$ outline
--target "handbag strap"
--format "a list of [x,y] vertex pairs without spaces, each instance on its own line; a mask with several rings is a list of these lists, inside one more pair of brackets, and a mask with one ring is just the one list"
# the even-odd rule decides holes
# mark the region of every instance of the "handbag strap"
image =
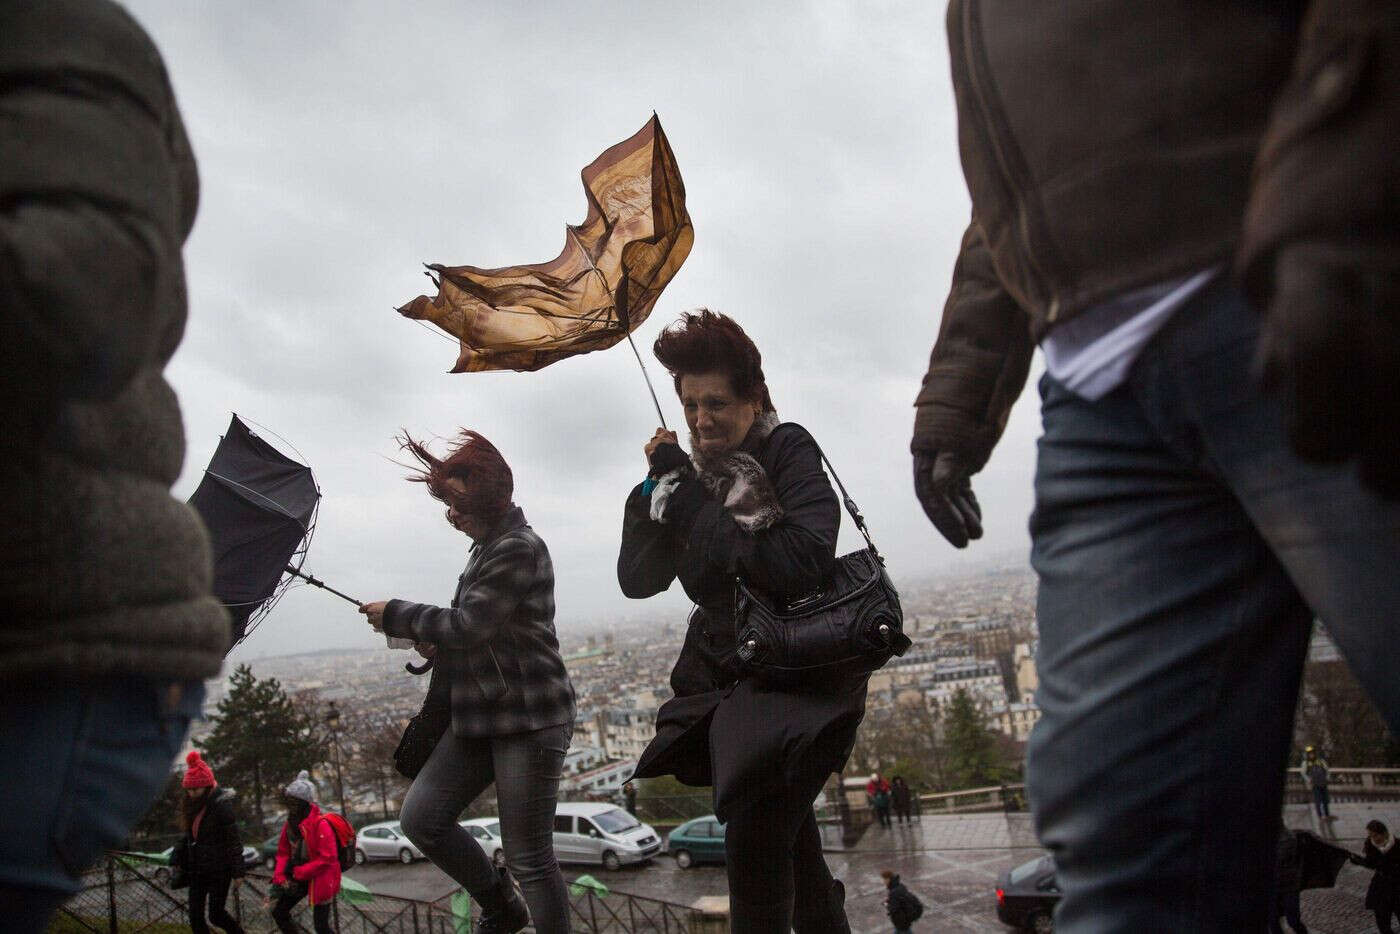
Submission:
[[866,541],[869,548],[876,558],[883,562],[858,506],[849,494],[830,461],[815,438],[801,426],[796,423],[783,423],[791,425],[803,431],[816,448],[822,460],[841,493],[843,504],[860,532]]

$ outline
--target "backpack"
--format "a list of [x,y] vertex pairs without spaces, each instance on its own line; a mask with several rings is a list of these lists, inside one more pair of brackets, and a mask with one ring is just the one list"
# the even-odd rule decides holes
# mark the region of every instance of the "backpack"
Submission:
[[338,863],[342,872],[349,870],[355,865],[355,851],[356,833],[345,818],[338,814],[327,812],[322,816],[331,825],[336,841],[336,851]]
[[922,916],[924,909],[923,905],[916,895],[906,889],[910,902],[911,913],[910,922],[918,920]]

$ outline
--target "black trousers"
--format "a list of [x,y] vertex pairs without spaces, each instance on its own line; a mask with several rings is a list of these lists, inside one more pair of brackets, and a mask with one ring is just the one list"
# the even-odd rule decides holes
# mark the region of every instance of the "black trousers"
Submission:
[[1300,906],[1300,893],[1296,890],[1290,891],[1276,891],[1274,895],[1274,904],[1269,924],[1269,931],[1273,934],[1283,934],[1283,928],[1279,918],[1286,919],[1294,934],[1308,934],[1309,930],[1301,919]]
[[228,912],[226,903],[231,883],[230,876],[207,878],[195,876],[190,879],[189,890],[189,924],[193,934],[210,934],[210,922],[227,934],[243,934],[243,930],[233,915]]
[[726,828],[726,859],[731,905],[731,934],[785,934],[790,930],[802,934],[829,934],[848,930],[838,884],[834,881],[822,853],[820,834],[812,806],[817,791],[792,788],[785,796],[765,798],[732,814]]
[[[303,889],[296,892],[282,895],[272,909],[272,916],[280,931],[286,934],[297,934],[299,928],[292,920],[291,911],[308,893]],[[330,924],[331,902],[313,905],[312,911],[314,931],[318,934],[335,934]]]

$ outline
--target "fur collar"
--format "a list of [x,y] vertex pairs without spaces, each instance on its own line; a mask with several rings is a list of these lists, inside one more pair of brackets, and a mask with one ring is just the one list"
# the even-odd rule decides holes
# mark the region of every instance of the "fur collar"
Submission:
[[766,412],[758,414],[738,449],[720,454],[702,454],[695,438],[691,438],[692,459],[699,478],[709,494],[723,504],[741,528],[750,533],[761,531],[774,525],[783,515],[775,489],[763,468],[754,457],[780,422],[776,412]]

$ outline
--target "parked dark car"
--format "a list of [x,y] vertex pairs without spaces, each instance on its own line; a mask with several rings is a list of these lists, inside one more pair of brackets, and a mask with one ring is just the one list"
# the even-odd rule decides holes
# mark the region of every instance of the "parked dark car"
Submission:
[[1056,868],[1052,857],[1046,854],[1003,872],[998,879],[996,890],[997,916],[1004,923],[1025,931],[1048,932],[1053,931],[1053,911],[1061,896],[1056,877]]
[[719,822],[715,816],[711,815],[689,821],[675,828],[668,837],[667,850],[674,857],[679,868],[686,869],[698,862],[725,863],[725,825]]

